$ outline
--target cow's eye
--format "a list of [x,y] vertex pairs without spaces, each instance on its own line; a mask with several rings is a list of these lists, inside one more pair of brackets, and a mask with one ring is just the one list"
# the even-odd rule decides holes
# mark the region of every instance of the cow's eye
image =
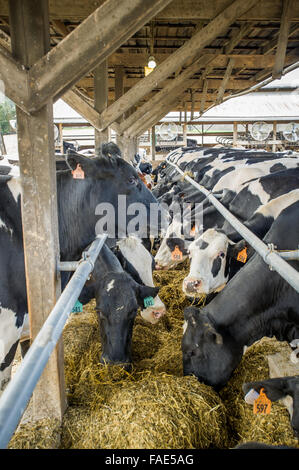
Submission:
[[225,257],[225,253],[221,251],[222,252],[219,252],[218,256],[222,257],[223,259]]

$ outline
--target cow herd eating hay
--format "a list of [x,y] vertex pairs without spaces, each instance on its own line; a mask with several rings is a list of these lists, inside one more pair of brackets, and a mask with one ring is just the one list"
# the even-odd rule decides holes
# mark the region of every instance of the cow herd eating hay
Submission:
[[21,424],[10,442],[9,448],[33,448],[94,449],[201,449],[231,448],[243,442],[254,441],[278,445],[298,446],[298,442],[294,436],[287,409],[279,402],[273,403],[271,413],[265,416],[253,414],[252,405],[245,404],[242,383],[268,378],[269,370],[266,356],[282,350],[288,345],[267,337],[249,347],[230,381],[218,395],[213,388],[199,382],[194,376],[183,376],[182,364],[181,341],[183,330],[183,309],[191,303],[183,294],[181,289],[182,281],[188,270],[188,261],[172,270],[154,272],[155,285],[160,286],[159,295],[167,307],[167,314],[155,325],[148,324],[138,315],[135,322],[132,341],[133,368],[129,372],[117,366],[104,365],[100,363],[101,347],[97,320],[93,301],[87,306],[82,314],[72,314],[64,330],[65,372],[69,405],[61,427],[56,420],[45,420],[36,424]]

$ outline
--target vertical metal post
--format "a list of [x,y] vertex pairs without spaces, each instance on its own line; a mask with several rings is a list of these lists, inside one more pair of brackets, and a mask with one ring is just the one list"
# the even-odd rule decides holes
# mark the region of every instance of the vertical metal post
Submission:
[[155,127],[154,125],[151,129],[151,148],[152,160],[155,161],[155,157],[156,153],[155,154],[156,138],[155,131]]

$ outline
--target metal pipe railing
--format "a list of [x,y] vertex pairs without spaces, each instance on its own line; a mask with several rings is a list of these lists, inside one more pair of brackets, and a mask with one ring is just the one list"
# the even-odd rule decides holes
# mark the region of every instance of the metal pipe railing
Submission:
[[291,266],[276,252],[270,247],[269,247],[253,233],[242,223],[211,194],[211,192],[206,189],[184,173],[177,165],[167,160],[167,163],[174,167],[184,178],[187,181],[205,195],[214,206],[223,216],[242,236],[273,270],[274,269],[281,276],[299,293],[299,272]]
[[4,391],[0,399],[0,448],[6,448],[24,412],[37,383],[62,333],[65,324],[72,310],[89,275],[94,270],[94,264],[106,240],[107,235],[101,235],[95,239],[88,250],[82,254],[82,258],[76,270],[58,300],[35,339],[12,379]]

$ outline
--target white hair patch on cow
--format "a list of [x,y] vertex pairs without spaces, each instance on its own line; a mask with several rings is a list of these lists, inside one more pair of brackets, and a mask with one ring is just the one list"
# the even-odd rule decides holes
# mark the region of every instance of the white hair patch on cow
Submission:
[[250,182],[247,187],[251,194],[257,196],[260,200],[262,205],[266,204],[268,203],[270,198],[270,194],[265,191],[262,186],[260,182],[258,180],[256,181]]
[[[0,366],[4,364],[4,360],[6,356],[12,347],[20,338],[22,332],[23,326],[17,327],[16,324],[16,314],[12,310],[0,307]],[[8,366],[3,368],[3,370],[0,370],[0,390],[3,390],[6,383],[10,380],[11,374],[12,363]]]
[[21,189],[20,182],[19,178],[15,177],[14,177],[6,183],[13,196],[16,202],[18,201],[18,198],[21,193]]
[[260,214],[266,217],[273,217],[275,220],[283,210],[287,207],[299,200],[299,189],[295,189],[272,200],[265,205],[257,209],[254,214]]
[[108,284],[107,288],[107,292],[108,292],[114,288],[114,286],[115,280],[111,280]]

